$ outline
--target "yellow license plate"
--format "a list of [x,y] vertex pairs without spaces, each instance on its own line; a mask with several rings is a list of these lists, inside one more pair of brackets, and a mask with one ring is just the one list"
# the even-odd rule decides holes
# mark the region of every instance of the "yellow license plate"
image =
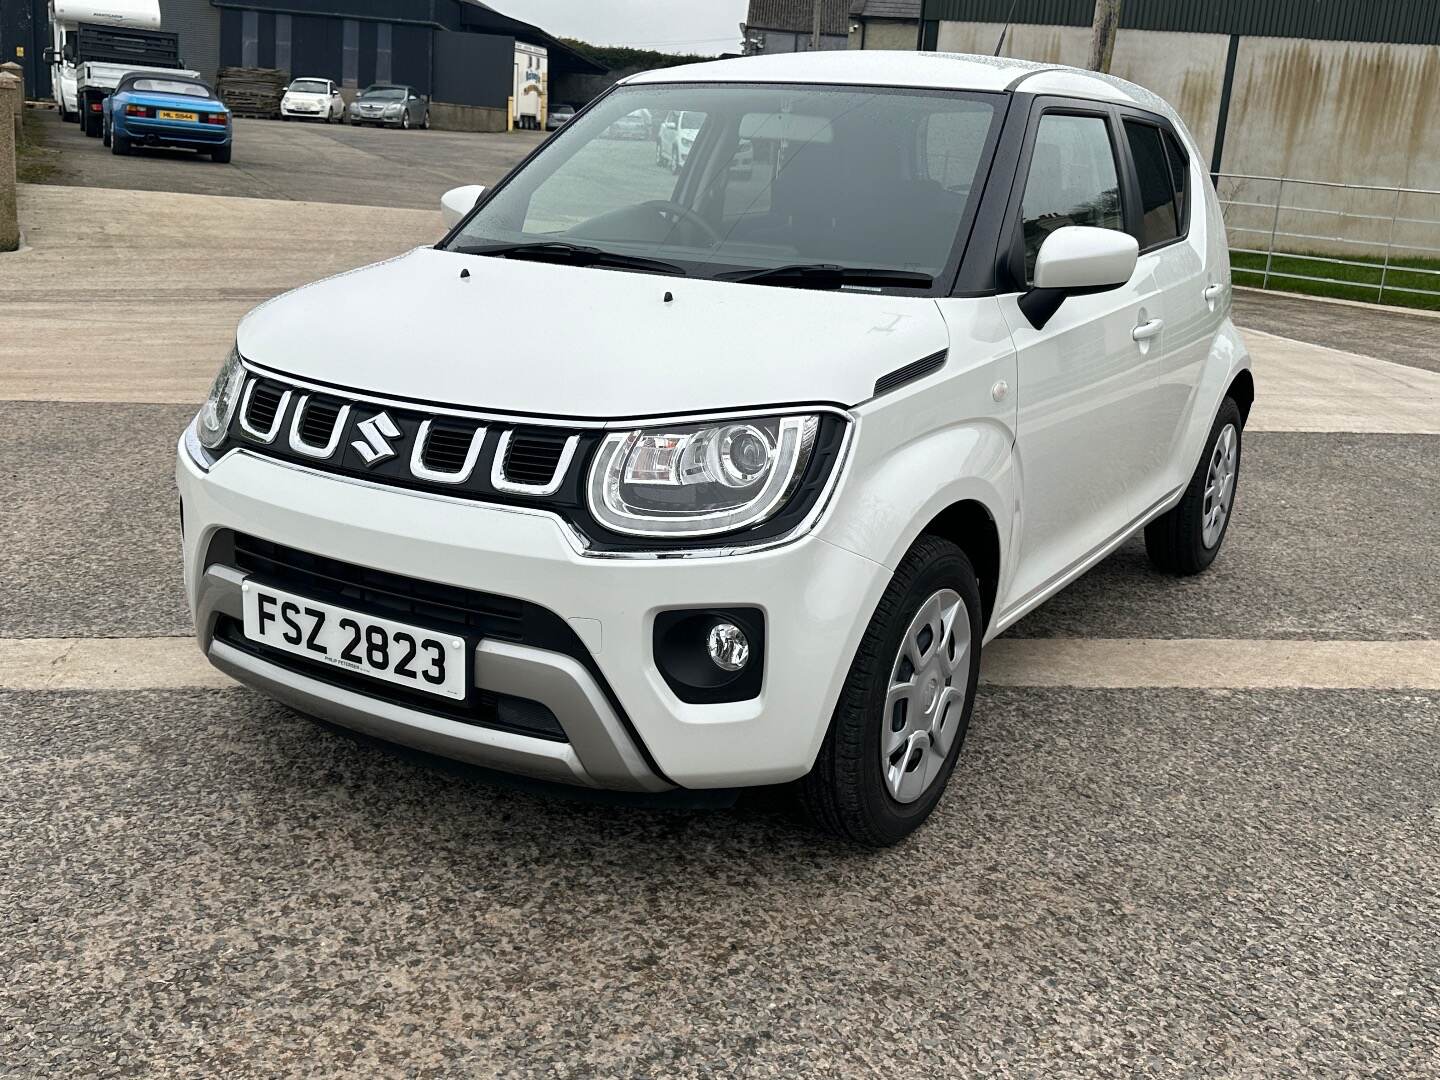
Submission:
[[161,119],[194,122],[198,120],[198,114],[194,112],[167,110],[158,110],[158,117]]

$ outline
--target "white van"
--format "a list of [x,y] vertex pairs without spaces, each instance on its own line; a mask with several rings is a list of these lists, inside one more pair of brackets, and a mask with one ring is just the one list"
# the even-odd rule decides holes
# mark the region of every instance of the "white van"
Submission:
[[78,27],[81,22],[154,30],[161,26],[161,14],[158,0],[50,0],[51,47],[46,50],[44,58],[50,64],[54,99],[64,120],[76,121],[80,114],[77,92],[78,63],[76,54]]

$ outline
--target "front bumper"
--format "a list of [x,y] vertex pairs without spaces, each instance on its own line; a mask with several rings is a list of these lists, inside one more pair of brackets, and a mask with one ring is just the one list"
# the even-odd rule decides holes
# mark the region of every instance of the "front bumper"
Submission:
[[[234,450],[204,473],[182,444],[177,469],[184,519],[186,587],[202,649],[218,667],[301,710],[394,741],[504,770],[596,787],[654,791],[668,787],[715,788],[777,783],[801,776],[811,768],[860,636],[890,576],[886,568],[811,535],[785,547],[725,557],[636,560],[595,559],[576,550],[574,536],[554,516],[358,483]],[[237,615],[243,572],[206,562],[218,530],[232,530],[384,573],[525,601],[563,619],[583,645],[589,666],[564,653],[482,638],[476,646],[475,682],[482,690],[538,700],[552,710],[569,739],[558,742],[458,722],[322,682],[216,637],[218,617]],[[676,698],[653,660],[654,617],[664,610],[737,606],[759,607],[766,619],[764,681],[759,695],[747,701],[697,704]]]

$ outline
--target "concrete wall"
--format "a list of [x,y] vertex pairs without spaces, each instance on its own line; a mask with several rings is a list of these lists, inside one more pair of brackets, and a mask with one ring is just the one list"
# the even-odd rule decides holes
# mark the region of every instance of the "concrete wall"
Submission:
[[[1440,47],[1274,38],[1240,38],[1221,168],[1221,173],[1327,181],[1364,186],[1440,189]],[[1277,247],[1342,255],[1381,254],[1391,233],[1390,217],[1397,216],[1396,239],[1412,246],[1398,254],[1428,255],[1418,247],[1440,250],[1440,195],[1408,195],[1286,184],[1283,203],[1315,212],[1284,211],[1277,223],[1270,207],[1231,206],[1226,213],[1230,225],[1308,235],[1277,238]],[[1199,142],[1207,169],[1212,159],[1229,40],[1226,36],[1123,30],[1118,36],[1112,72],[1151,89],[1171,101]],[[1025,25],[1012,27],[1004,53],[1021,58],[1083,66],[1088,52],[1089,28]],[[945,51],[993,53],[1000,24],[942,22],[937,47]],[[1221,180],[1221,198],[1273,205],[1278,185],[1264,181]],[[1264,247],[1266,235],[1232,233],[1232,246]],[[1340,236],[1351,242],[1327,242],[1314,236]]]
[[[1148,88],[1166,98],[1176,108],[1202,148],[1207,166],[1213,145],[1228,44],[1225,35],[1202,35],[1152,31],[1125,30],[1118,35],[1111,73]],[[1084,66],[1088,56],[1090,28],[1017,25],[1007,35],[1004,55],[1051,63]],[[939,28],[938,49],[945,51],[992,54],[1000,34],[1000,24],[943,22]]]
[[503,107],[484,107],[431,101],[430,109],[432,127],[439,130],[474,132],[503,132],[507,130],[507,109]]
[[864,19],[863,30],[858,28],[850,33],[849,47],[853,49],[882,50],[915,50],[918,38],[917,24],[912,21],[881,19]]

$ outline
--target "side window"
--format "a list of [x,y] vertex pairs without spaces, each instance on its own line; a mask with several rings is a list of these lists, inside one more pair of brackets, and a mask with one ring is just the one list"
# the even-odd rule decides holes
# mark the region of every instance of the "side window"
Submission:
[[1172,174],[1175,194],[1179,231],[1183,236],[1188,230],[1188,203],[1189,163],[1188,156],[1176,137],[1168,131],[1163,131],[1163,139]]
[[1174,178],[1159,127],[1126,119],[1123,125],[1136,170],[1142,214],[1138,239],[1141,250],[1145,250],[1175,239],[1179,234],[1175,200]]
[[1124,230],[1118,173],[1107,121],[1101,117],[1050,113],[1042,116],[1037,129],[1022,205],[1026,281],[1032,280],[1036,257],[1045,237],[1061,227],[1077,225]]

